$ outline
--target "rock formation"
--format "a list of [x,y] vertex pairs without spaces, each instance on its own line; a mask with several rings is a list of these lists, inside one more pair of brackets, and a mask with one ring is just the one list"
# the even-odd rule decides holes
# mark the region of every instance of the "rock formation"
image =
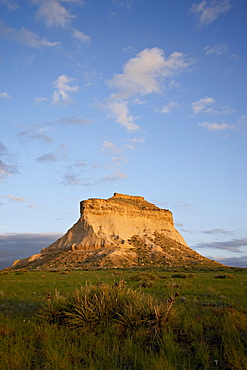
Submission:
[[162,209],[146,201],[143,197],[126,195],[115,193],[113,197],[106,199],[90,199],[80,202],[80,217],[77,223],[62,237],[46,248],[42,249],[40,253],[24,259],[15,261],[10,268],[14,269],[27,268],[47,269],[66,268],[134,267],[151,266],[170,266],[194,264],[212,265],[216,263],[200,255],[188,247],[183,238],[174,226],[172,213],[168,210]]

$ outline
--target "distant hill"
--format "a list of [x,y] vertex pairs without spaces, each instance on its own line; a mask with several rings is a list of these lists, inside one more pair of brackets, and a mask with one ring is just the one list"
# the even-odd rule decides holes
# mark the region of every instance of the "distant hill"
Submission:
[[161,209],[153,204],[148,202],[142,197],[115,193],[113,197],[106,199],[90,199],[80,202],[80,219],[62,237],[39,253],[27,258],[15,261],[9,269],[20,269],[24,268],[31,269],[98,268],[110,268],[156,266],[179,266],[196,265],[219,266],[217,262],[207,259],[188,247],[180,233],[175,229],[172,214],[169,210]]

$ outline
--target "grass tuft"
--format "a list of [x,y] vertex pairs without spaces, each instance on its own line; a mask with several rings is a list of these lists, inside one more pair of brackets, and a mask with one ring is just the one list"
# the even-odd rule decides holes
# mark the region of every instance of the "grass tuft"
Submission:
[[132,332],[141,329],[152,336],[157,336],[165,326],[175,298],[170,298],[168,301],[155,299],[153,296],[131,288],[123,289],[105,284],[100,285],[91,285],[76,290],[72,295],[67,298],[62,297],[58,294],[54,299],[48,301],[41,309],[38,316],[52,324],[61,324],[77,330],[93,330],[98,326],[115,326],[120,328],[122,333],[124,331]]

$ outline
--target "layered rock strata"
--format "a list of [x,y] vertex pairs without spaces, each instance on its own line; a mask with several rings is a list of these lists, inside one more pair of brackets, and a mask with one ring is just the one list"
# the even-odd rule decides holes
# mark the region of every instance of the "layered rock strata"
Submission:
[[115,193],[113,197],[106,199],[90,199],[80,202],[80,218],[65,235],[36,255],[21,260],[15,261],[11,268],[17,269],[22,268],[77,268],[112,267],[168,266],[195,264],[214,264],[214,262],[203,257],[188,247],[180,233],[175,229],[172,214],[169,210],[162,209],[148,202],[142,197]]

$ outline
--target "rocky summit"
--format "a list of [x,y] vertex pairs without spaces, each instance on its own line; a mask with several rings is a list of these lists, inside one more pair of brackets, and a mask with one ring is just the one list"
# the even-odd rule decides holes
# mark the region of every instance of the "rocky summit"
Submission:
[[116,193],[113,197],[106,199],[90,199],[80,202],[80,218],[61,238],[46,248],[42,249],[40,253],[24,259],[15,261],[9,269],[60,269],[71,268],[75,269],[92,268],[112,268],[158,266],[167,266],[208,265],[220,265],[204,257],[188,247],[180,233],[175,229],[172,214],[169,210],[161,209],[153,204],[148,202],[142,196],[132,196]]

